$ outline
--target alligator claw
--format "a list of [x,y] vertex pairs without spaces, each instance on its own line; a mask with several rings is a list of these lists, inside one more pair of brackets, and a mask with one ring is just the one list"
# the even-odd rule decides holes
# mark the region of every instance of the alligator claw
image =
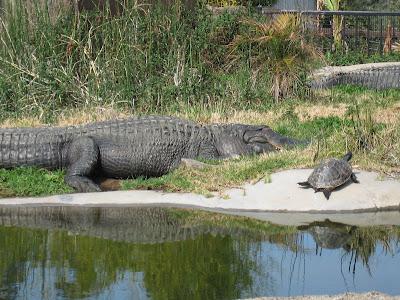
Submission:
[[66,176],[65,178],[65,182],[70,186],[76,190],[78,192],[100,192],[101,188],[90,179],[86,177],[73,175],[75,176]]

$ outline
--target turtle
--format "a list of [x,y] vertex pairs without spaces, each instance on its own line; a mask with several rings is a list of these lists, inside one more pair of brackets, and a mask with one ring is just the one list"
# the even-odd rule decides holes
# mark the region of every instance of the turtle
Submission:
[[313,188],[315,192],[322,192],[328,201],[332,191],[338,187],[341,186],[350,180],[355,183],[359,183],[355,174],[353,173],[352,168],[349,162],[352,157],[352,152],[349,152],[340,159],[332,158],[322,161],[312,172],[307,181],[303,182],[298,182],[299,185],[305,188]]

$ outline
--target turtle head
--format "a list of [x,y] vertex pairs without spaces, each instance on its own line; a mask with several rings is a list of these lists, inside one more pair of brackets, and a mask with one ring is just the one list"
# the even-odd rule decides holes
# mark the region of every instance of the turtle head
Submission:
[[343,156],[342,160],[349,161],[350,161],[352,157],[352,153],[350,150],[348,153]]

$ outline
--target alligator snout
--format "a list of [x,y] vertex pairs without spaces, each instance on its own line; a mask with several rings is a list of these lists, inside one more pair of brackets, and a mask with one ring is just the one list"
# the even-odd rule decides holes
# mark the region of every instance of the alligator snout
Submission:
[[260,136],[260,140],[264,140],[264,142],[266,142],[272,145],[278,150],[286,149],[290,149],[296,147],[300,147],[309,145],[309,141],[293,139],[279,134],[268,127],[262,129],[262,136]]

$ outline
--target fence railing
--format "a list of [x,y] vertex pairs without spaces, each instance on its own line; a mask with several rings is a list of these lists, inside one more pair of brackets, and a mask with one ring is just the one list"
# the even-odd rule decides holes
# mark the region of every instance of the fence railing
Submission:
[[387,53],[392,51],[398,41],[400,43],[400,12],[351,11],[272,11],[264,8],[260,8],[260,12],[264,15],[272,18],[279,14],[288,13],[299,14],[302,20],[304,33],[323,51],[330,51],[335,43],[334,22],[340,22],[340,36],[343,48],[346,50],[357,50],[368,54],[379,53]]

